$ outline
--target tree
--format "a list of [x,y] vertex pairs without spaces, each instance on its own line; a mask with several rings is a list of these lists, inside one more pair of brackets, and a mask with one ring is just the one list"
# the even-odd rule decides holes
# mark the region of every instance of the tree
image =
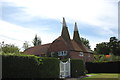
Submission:
[[88,40],[85,38],[81,38],[83,37],[80,38],[83,44],[90,49],[91,49],[90,46],[89,40]]
[[94,62],[98,62],[109,61],[118,61],[118,60],[120,57],[120,56],[110,55],[94,55]]
[[33,44],[34,46],[41,45],[41,41],[42,42],[39,36],[38,38],[36,34],[35,37],[33,40]]
[[29,42],[27,41],[26,40],[23,44],[23,46],[24,50],[28,49],[30,46]]
[[120,56],[120,40],[119,40],[115,37],[110,37],[110,38],[109,42],[104,42],[97,44],[96,43],[96,48],[94,50],[96,53],[101,54],[109,54],[109,53]]
[[96,44],[96,46],[95,50],[98,54],[102,54],[106,55],[109,54],[110,50],[108,43],[109,42],[101,42],[103,43]]
[[0,53],[3,53],[2,47],[4,46],[4,41],[3,41],[1,42],[0,43]]
[[5,44],[3,43],[1,47],[2,51],[2,53],[19,53],[19,48],[16,46],[12,44]]
[[109,42],[109,46],[111,51],[109,51],[115,55],[119,55],[120,56],[119,52],[120,54],[120,40],[119,40],[115,37],[111,37]]

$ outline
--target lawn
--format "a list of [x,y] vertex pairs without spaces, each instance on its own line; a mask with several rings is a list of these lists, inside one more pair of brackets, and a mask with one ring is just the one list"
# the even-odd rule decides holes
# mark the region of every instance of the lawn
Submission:
[[120,80],[120,74],[107,73],[100,73],[96,74],[86,74],[91,77],[88,77],[80,79],[81,80]]

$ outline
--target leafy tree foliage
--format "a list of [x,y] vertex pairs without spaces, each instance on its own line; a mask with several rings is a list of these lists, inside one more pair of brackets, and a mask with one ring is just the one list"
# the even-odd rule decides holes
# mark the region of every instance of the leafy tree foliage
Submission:
[[84,45],[90,49],[90,45],[89,40],[88,40],[85,38],[81,38],[83,37],[80,38]]
[[36,34],[35,37],[33,40],[33,44],[34,46],[41,45],[41,41],[42,42],[40,38],[40,36],[39,38]]
[[4,43],[4,41],[1,43],[0,41],[0,53],[2,53],[2,47]]
[[30,45],[28,41],[25,41],[23,44],[23,46],[24,50],[30,47]]
[[109,54],[110,50],[109,46],[107,42],[103,42],[98,44],[97,43],[95,51],[99,54],[105,54],[105,55]]
[[111,37],[109,41],[110,42],[104,42],[97,44],[96,43],[96,48],[94,50],[96,53],[101,54],[106,54],[104,55],[109,54],[111,54],[109,53],[120,56],[120,40],[119,40],[115,37]]
[[111,37],[109,42],[109,46],[112,54],[113,53],[115,55],[119,55],[120,57],[120,40],[119,40],[115,37]]
[[5,43],[1,44],[1,47],[2,53],[19,53],[19,48],[16,46],[12,44],[3,44]]
[[98,62],[111,61],[118,61],[120,57],[120,56],[110,55],[94,55],[94,62]]

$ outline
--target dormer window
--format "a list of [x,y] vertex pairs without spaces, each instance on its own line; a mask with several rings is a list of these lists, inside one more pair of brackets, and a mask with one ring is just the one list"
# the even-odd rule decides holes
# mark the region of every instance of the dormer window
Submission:
[[81,52],[80,51],[79,56],[84,56],[83,52]]
[[59,51],[58,54],[58,56],[66,56],[67,55],[67,51]]

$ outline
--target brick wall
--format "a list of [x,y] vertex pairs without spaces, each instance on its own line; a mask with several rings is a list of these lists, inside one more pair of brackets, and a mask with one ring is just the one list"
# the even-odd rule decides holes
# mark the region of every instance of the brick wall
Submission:
[[78,55],[81,53],[79,52],[71,51],[69,54],[71,59],[81,59],[85,61],[86,62],[90,62],[94,60],[94,58],[93,54],[87,53],[82,53],[85,55],[83,56]]

